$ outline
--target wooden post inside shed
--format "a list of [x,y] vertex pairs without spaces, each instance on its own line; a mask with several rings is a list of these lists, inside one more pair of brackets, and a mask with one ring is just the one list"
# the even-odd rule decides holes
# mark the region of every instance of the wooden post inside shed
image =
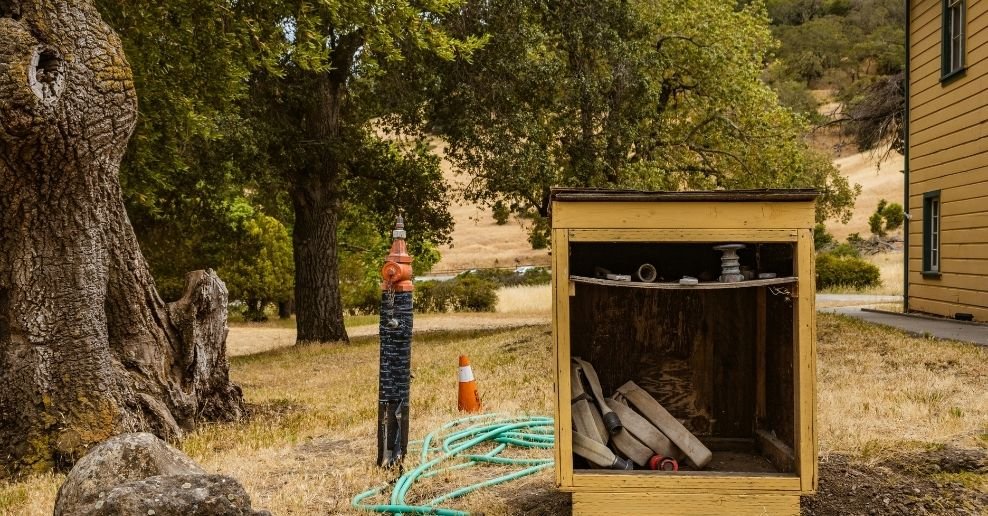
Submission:
[[[799,495],[814,493],[817,487],[817,455],[815,425],[815,333],[813,228],[816,191],[780,190],[693,192],[650,192],[565,189],[552,192],[553,312],[556,402],[556,482],[561,490],[573,492],[573,514],[697,514],[799,514]],[[622,471],[603,469],[574,456],[571,399],[571,358],[578,356],[594,366],[606,397],[627,381],[635,381],[713,452],[713,461],[702,469],[685,464],[679,472],[642,470]],[[723,244],[745,244],[739,253],[745,281],[720,283],[721,255],[714,247]],[[660,277],[653,283],[602,278],[601,269],[620,275],[633,275],[645,263],[655,266]],[[698,278],[698,285],[681,285],[684,276]]]

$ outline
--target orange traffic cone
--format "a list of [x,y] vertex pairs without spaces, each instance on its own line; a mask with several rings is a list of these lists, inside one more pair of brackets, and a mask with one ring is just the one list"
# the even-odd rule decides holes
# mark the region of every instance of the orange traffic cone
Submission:
[[473,413],[481,411],[481,402],[477,388],[476,383],[468,357],[462,354],[459,358],[459,379],[458,410]]

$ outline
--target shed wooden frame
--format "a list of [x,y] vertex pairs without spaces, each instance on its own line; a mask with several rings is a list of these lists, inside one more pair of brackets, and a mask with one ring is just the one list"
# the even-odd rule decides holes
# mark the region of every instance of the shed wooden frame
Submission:
[[[816,191],[801,190],[663,193],[589,190],[555,190],[552,197],[553,320],[556,440],[556,484],[561,490],[573,493],[573,514],[799,514],[799,496],[816,492],[818,476],[815,418],[816,343],[813,228]],[[687,473],[629,472],[574,470],[570,398],[571,321],[570,300],[578,288],[571,279],[570,244],[585,243],[692,243],[715,244],[729,242],[786,243],[794,244],[793,327],[794,443],[795,472],[773,474],[696,471]],[[759,371],[760,381],[763,385],[765,371]]]

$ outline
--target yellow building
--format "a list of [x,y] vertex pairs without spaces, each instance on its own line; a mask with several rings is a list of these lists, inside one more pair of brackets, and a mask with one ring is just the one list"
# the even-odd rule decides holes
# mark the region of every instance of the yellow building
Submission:
[[988,321],[988,0],[907,0],[908,73],[907,78],[907,162],[906,200],[908,207],[906,300],[907,310],[963,319],[969,313],[976,321]]

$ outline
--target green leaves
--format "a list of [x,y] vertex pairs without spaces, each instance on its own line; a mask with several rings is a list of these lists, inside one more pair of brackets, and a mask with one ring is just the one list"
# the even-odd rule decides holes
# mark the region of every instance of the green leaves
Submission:
[[803,118],[780,106],[777,97],[759,78],[777,43],[772,36],[767,15],[759,2],[741,6],[719,0],[656,0],[584,2],[575,0],[506,2],[469,1],[462,17],[449,27],[456,36],[485,35],[490,43],[475,53],[472,63],[434,63],[442,71],[430,109],[434,128],[448,138],[454,164],[475,177],[468,194],[473,199],[492,204],[502,199],[524,211],[547,215],[549,190],[554,186],[625,187],[648,189],[799,187],[817,187],[825,192],[819,215],[846,216],[855,193],[826,159],[810,150],[802,138],[808,128]]

